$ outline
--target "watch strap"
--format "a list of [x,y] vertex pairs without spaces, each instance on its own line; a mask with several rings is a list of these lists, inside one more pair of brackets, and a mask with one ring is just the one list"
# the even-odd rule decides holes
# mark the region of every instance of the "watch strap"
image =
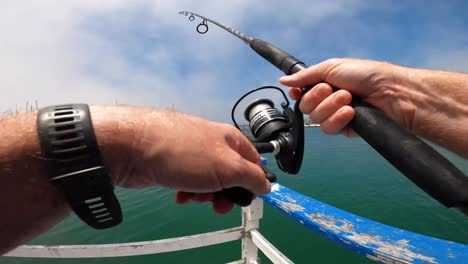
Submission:
[[96,229],[102,229],[118,225],[122,220],[122,215],[119,203],[114,193],[114,189],[110,175],[103,162],[94,132],[89,107],[85,104],[69,104],[42,108],[38,111],[37,122],[38,134],[41,146],[42,154],[47,161],[50,180],[62,189],[73,211],[86,223]]

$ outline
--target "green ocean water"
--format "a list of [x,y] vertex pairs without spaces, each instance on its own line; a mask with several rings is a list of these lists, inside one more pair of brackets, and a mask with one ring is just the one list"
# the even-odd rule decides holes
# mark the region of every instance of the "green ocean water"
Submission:
[[[348,139],[341,136],[333,137],[324,135],[319,128],[308,128],[305,134],[306,143],[303,167],[299,175],[287,175],[278,170],[274,161],[269,157],[269,168],[277,174],[280,183],[299,192],[334,206],[364,217],[403,229],[461,243],[468,244],[468,218],[457,211],[443,207],[415,186],[382,158],[360,138]],[[29,244],[88,244],[130,242],[161,239],[194,234],[238,226],[241,222],[240,209],[236,208],[232,213],[224,216],[215,215],[207,205],[193,204],[185,206],[174,205],[174,191],[156,187],[142,190],[116,190],[124,212],[124,223],[110,230],[98,231],[86,227],[73,214],[48,232],[34,240]],[[321,237],[266,205],[260,228],[261,233],[294,262],[299,263],[373,263],[368,260]],[[56,264],[61,263],[112,263],[116,264],[125,263],[224,263],[240,259],[241,255],[240,241],[198,249],[144,256],[97,259],[40,259],[0,257],[0,263]],[[468,175],[468,161],[448,152],[441,152],[457,165],[464,173]],[[270,263],[263,255],[261,263]]]

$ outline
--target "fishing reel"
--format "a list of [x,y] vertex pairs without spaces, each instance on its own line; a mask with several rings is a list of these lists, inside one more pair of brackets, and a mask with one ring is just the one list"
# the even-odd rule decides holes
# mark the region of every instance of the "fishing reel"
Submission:
[[297,174],[300,170],[303,158],[304,146],[304,122],[303,115],[299,109],[299,101],[296,102],[293,110],[290,105],[285,93],[279,87],[271,86],[264,86],[253,90],[243,95],[234,105],[231,114],[232,121],[237,128],[242,131],[235,119],[234,114],[237,107],[247,96],[260,90],[271,89],[279,91],[285,100],[281,103],[282,112],[276,108],[272,100],[268,99],[259,99],[255,100],[248,105],[244,112],[244,117],[249,123],[249,129],[253,137],[252,142],[259,153],[267,153],[271,152],[275,158],[279,168],[283,171],[290,174]]
[[[234,118],[235,111],[240,102],[244,100],[249,95],[258,91],[268,89],[278,90],[282,95],[285,101],[281,102],[282,112],[274,106],[273,100],[267,99],[259,99],[255,100],[248,105],[244,112],[244,117],[249,123],[249,129],[252,135],[251,140],[259,153],[272,153],[274,156],[280,169],[285,172],[291,174],[297,174],[300,170],[303,158],[304,146],[304,124],[303,115],[299,109],[299,100],[294,106],[294,110],[289,107],[290,105],[285,93],[279,88],[274,86],[264,86],[253,90],[243,95],[234,105],[231,114],[232,120],[237,129],[242,130]],[[224,193],[229,200],[241,206],[249,206],[253,198],[253,194],[241,187],[224,188]],[[267,179],[271,182],[276,182],[276,175],[269,171],[266,167],[262,166]]]

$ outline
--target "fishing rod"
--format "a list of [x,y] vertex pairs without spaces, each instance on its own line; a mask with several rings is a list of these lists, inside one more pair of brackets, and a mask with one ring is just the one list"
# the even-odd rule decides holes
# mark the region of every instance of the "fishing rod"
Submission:
[[[349,126],[381,155],[404,175],[428,194],[445,206],[458,208],[466,215],[468,215],[468,178],[448,160],[423,141],[388,117],[381,111],[353,95],[353,100],[351,104],[355,111],[355,116]],[[245,42],[259,55],[268,61],[288,76],[307,68],[305,63],[284,51],[263,40],[248,36],[239,31],[213,20],[189,11],[182,11],[178,13],[189,17],[189,21],[194,21],[197,16],[203,20],[196,28],[201,35],[209,31],[208,22],[209,22],[227,31]],[[279,117],[273,118],[268,114],[272,112],[273,105],[268,102],[262,101],[252,103],[247,110],[257,109],[257,113],[246,114],[246,118],[250,122],[250,128],[257,127],[256,125],[252,126],[252,118],[256,114],[263,115],[263,120],[279,122]],[[298,166],[293,173],[297,173],[300,168],[302,160],[303,142],[301,146],[293,146],[299,152],[289,158],[294,159],[300,158],[301,162],[295,161]],[[295,103],[294,111],[297,122],[304,118],[298,116],[300,99]],[[298,145],[301,135],[303,140],[303,132],[294,131],[299,139],[292,143]],[[314,86],[312,85],[301,88],[303,95]],[[233,201],[245,194],[245,190],[236,197],[231,197]],[[266,148],[264,144],[262,149],[276,150],[275,146]],[[259,142],[265,144],[269,142]]]

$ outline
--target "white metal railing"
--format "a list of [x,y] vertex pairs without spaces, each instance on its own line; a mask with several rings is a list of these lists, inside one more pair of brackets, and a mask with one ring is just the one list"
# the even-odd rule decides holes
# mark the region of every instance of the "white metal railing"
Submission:
[[238,227],[207,233],[168,239],[141,242],[97,245],[45,246],[21,246],[5,255],[8,256],[27,257],[62,258],[75,258],[128,256],[161,253],[201,247],[238,240],[242,241],[242,259],[231,263],[239,263],[254,264],[258,263],[258,252],[259,248],[273,263],[293,263],[262,236],[259,232],[260,221],[263,216],[263,202],[282,212],[290,218],[312,231],[329,239],[335,243],[366,257],[372,260],[384,263],[468,263],[468,245],[430,237],[393,227],[364,218],[326,204],[290,189],[277,183],[273,183],[270,194],[261,196],[262,200],[256,198],[249,207],[243,208],[242,213],[242,225]]
[[242,226],[218,231],[181,237],[158,240],[138,242],[110,244],[86,245],[62,245],[58,246],[24,245],[19,247],[3,255],[3,256],[16,257],[57,258],[96,258],[143,255],[163,253],[208,246],[238,240],[242,240],[242,259],[231,263],[259,264],[258,255],[259,248],[273,263],[293,263],[276,248],[264,237],[259,233],[259,226],[260,220],[263,216],[263,200],[256,198],[251,205],[242,209]]

